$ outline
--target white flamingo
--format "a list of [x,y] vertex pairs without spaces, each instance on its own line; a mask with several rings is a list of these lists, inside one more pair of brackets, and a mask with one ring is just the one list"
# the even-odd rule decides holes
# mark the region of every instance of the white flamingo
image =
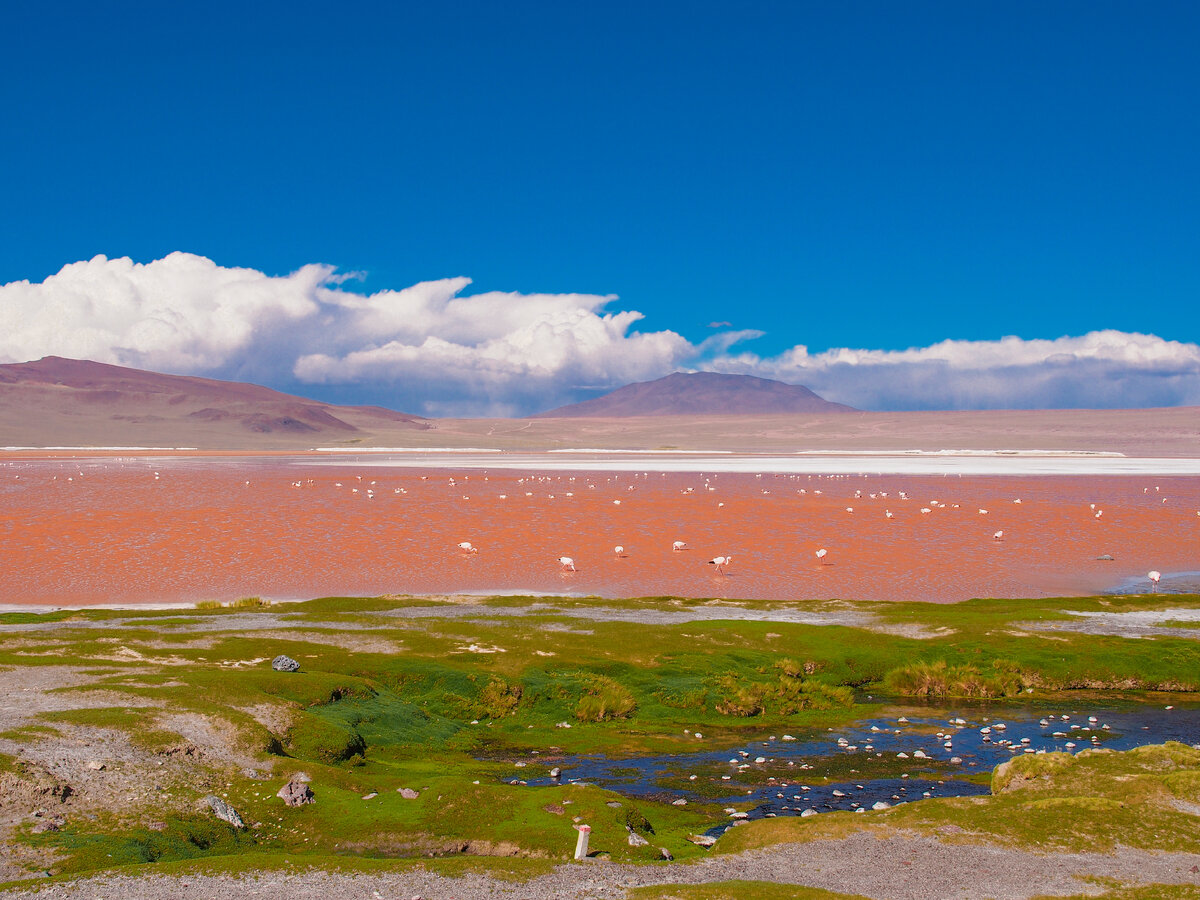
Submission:
[[727,555],[725,556],[718,556],[708,561],[708,564],[714,565],[718,573],[724,574],[724,567],[731,563],[732,557]]
[[1004,534],[1003,530],[997,530],[993,535],[993,539],[999,541],[1003,539]]
[[681,551],[687,548],[686,542],[677,540],[673,542],[672,547],[672,551]]
[[828,552],[826,548],[821,548],[815,552],[815,557],[819,560],[824,564],[825,557],[826,557]]
[[1161,574],[1158,570],[1153,570],[1148,573],[1148,577],[1152,584],[1152,591],[1156,592],[1158,584],[1161,578]]
[[462,541],[457,544],[458,548],[468,554],[473,554],[478,552],[476,547],[469,541]]
[[564,572],[568,571],[572,572],[576,572],[575,563],[572,557],[563,556],[558,558],[558,560]]
[[625,548],[621,545],[616,545],[613,549],[614,553],[617,558],[621,558],[624,554]]

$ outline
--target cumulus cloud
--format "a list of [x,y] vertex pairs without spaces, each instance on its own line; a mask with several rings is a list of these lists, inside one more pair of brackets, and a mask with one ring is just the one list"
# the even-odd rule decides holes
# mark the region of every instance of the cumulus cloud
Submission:
[[829,399],[866,409],[1119,408],[1200,404],[1200,345],[1170,341],[1151,335],[1106,330],[1050,340],[1007,337],[992,341],[944,341],[925,347],[897,351],[834,349],[812,355],[802,344],[774,357],[761,358],[752,354],[727,355],[712,362],[712,367],[723,372],[750,374],[803,384]]
[[806,385],[826,397],[866,409],[1200,405],[1200,346],[1107,330],[1053,340],[950,341],[901,351],[840,348],[812,354],[802,344],[771,358],[734,350],[763,331],[723,330],[696,344],[671,331],[638,332],[639,311],[618,309],[614,295],[468,292],[470,278],[450,278],[419,283],[403,289],[355,294],[346,284],[364,276],[313,263],[285,276],[222,266],[195,254],[175,253],[147,264],[101,257],[68,265],[42,283],[16,282],[0,286],[0,361],[15,362],[54,354],[163,371],[248,380],[341,402],[372,402],[431,415],[515,415],[538,411],[682,369],[745,373]]

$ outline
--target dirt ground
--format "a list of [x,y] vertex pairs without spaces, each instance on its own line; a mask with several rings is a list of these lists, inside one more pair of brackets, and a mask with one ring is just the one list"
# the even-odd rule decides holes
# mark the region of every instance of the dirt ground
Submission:
[[693,884],[730,880],[767,881],[810,886],[886,900],[980,900],[1022,900],[1037,896],[1102,893],[1094,879],[1105,878],[1128,884],[1200,884],[1200,854],[1155,854],[1126,848],[1112,854],[1039,854],[991,846],[950,844],[932,838],[901,835],[879,838],[862,833],[840,840],[787,845],[737,855],[713,856],[693,864],[637,867],[594,861],[564,865],[530,882],[516,883],[475,875],[451,879],[420,870],[367,877],[314,872],[270,872],[247,878],[197,876],[177,877],[102,877],[30,891],[3,893],[7,898],[99,898],[215,900],[253,896],[269,900],[323,900],[327,898],[423,898],[427,900],[488,900],[507,897],[534,900],[554,898],[622,898],[630,887],[659,884]]

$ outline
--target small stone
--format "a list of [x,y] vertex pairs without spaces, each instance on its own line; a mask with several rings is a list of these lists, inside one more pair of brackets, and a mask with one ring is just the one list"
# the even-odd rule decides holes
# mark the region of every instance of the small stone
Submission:
[[883,810],[890,809],[891,805],[884,801],[876,801],[871,808],[873,810]]
[[701,847],[712,847],[718,841],[715,837],[708,835],[689,835],[686,840]]
[[300,668],[300,664],[295,660],[285,655],[281,654],[273,659],[271,665],[275,671],[286,672],[297,672]]
[[556,779],[560,778],[561,774],[561,768],[555,767],[550,770],[549,775],[552,779]]
[[666,861],[673,861],[674,857],[668,849],[664,847],[658,849],[660,849],[661,858]]
[[401,788],[397,791],[403,799],[413,800],[417,799],[420,795],[418,791],[408,788]]
[[609,801],[605,804],[611,808],[618,808],[622,807],[622,803],[618,801]]
[[687,806],[687,799],[680,798],[672,801],[672,805],[679,806]]
[[1114,557],[1108,554],[1104,554],[1095,558],[1098,561],[1114,561]]
[[362,796],[362,800],[368,800],[373,799],[378,796],[378,792],[370,792]]
[[93,760],[87,763],[87,768],[92,771],[104,771],[106,768],[106,764],[102,762]]
[[630,829],[627,838],[627,842],[629,846],[634,847],[646,846],[649,842],[645,838]]

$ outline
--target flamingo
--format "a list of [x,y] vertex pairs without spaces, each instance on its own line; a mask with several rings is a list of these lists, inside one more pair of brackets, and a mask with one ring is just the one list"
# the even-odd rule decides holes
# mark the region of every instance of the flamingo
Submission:
[[687,548],[686,542],[677,540],[673,542],[672,547],[672,551],[681,551]]
[[615,556],[618,558],[623,557],[625,548],[621,545],[616,545],[613,549]]
[[1002,540],[1004,534],[1003,530],[997,530],[993,535],[993,539],[998,541]]
[[564,556],[558,558],[558,561],[562,567],[562,571],[566,572],[567,571],[575,572],[576,570],[573,558]]
[[893,513],[889,510],[891,509],[885,509],[885,516],[888,520],[889,519],[893,518]]
[[1148,577],[1152,584],[1152,591],[1156,592],[1158,584],[1161,578],[1161,574],[1158,570],[1153,570],[1148,573]]
[[731,563],[732,556],[725,555],[727,556],[718,556],[708,561],[708,564],[716,566],[716,572],[724,574],[724,567]]
[[819,560],[824,564],[824,560],[828,552],[826,548],[821,548],[815,552],[815,557]]
[[457,544],[458,548],[468,554],[473,554],[478,552],[476,547],[469,541],[462,541]]

